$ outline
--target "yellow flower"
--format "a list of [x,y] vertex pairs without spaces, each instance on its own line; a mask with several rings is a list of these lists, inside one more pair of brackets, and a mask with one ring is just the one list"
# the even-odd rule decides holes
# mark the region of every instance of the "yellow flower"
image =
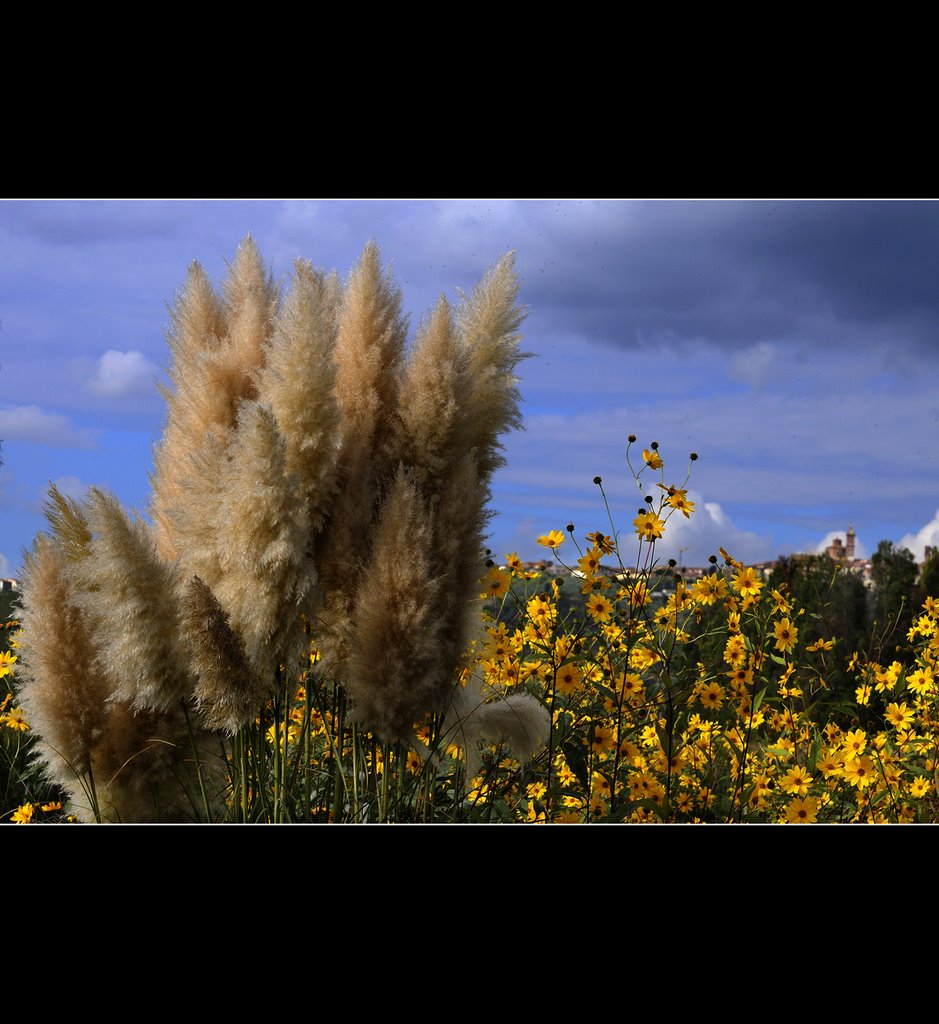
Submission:
[[805,794],[808,792],[808,787],[811,781],[811,775],[807,772],[805,768],[799,765],[794,765],[780,779],[779,783],[782,790],[788,793]]
[[744,596],[749,595],[757,596],[764,583],[757,578],[757,573],[755,569],[751,567],[742,567],[732,579],[732,584],[737,592]]
[[841,742],[846,758],[850,759],[858,756],[865,750],[867,743],[867,736],[863,729],[859,728],[856,730],[846,732]]
[[899,705],[895,702],[888,705],[885,712],[885,717],[898,730],[902,729],[910,725],[913,721],[915,717],[913,710],[909,709],[905,701]]
[[728,639],[725,646],[724,659],[732,668],[738,668],[745,665],[747,653],[746,642],[744,638],[741,634],[733,634]]
[[928,795],[932,788],[932,783],[926,778],[921,776],[916,778],[911,784],[910,789],[911,796],[918,799]]
[[513,552],[506,555],[506,564],[512,572],[522,572],[523,568],[521,560],[516,552]]
[[538,538],[537,543],[543,546],[554,549],[564,542],[565,536],[562,532],[555,530],[545,535]]
[[649,467],[655,470],[663,468],[663,461],[656,450],[644,449],[642,453],[644,460]]
[[717,600],[722,600],[728,596],[727,584],[725,578],[714,573],[710,573],[695,582],[692,587],[692,595],[700,604],[711,605]]
[[895,661],[886,669],[876,672],[876,677],[875,690],[882,692],[886,689],[891,689],[895,687],[899,681],[903,668],[899,661]]
[[906,680],[907,686],[913,693],[925,695],[932,689],[934,681],[934,675],[931,668],[925,667],[908,674]]
[[703,706],[714,710],[719,709],[722,705],[725,695],[723,689],[717,683],[712,681],[702,688],[698,695],[698,699]]
[[11,822],[16,823],[31,823],[34,809],[33,803],[27,803],[18,807],[11,817]]
[[806,647],[806,652],[812,652],[824,650],[829,651],[833,649],[834,645],[834,640],[825,640],[820,638],[813,644]]
[[601,555],[598,548],[595,546],[587,549],[587,553],[578,560],[578,566],[581,572],[588,577],[596,575],[600,571]]
[[648,587],[642,579],[626,583],[623,588],[627,593],[631,607],[636,608],[643,607],[651,603],[652,597]]
[[0,679],[11,673],[13,664],[17,661],[17,657],[13,655],[8,651],[0,652]]
[[581,672],[574,663],[568,663],[560,668],[557,673],[556,680],[556,687],[557,691],[563,694],[573,694],[579,687],[582,680]]
[[785,652],[792,650],[796,643],[798,638],[798,629],[793,625],[788,617],[784,617],[774,624],[775,642],[776,649]]
[[876,768],[872,760],[866,754],[846,761],[843,773],[848,782],[862,790],[870,785],[874,781]]
[[613,612],[613,606],[610,601],[601,594],[597,593],[593,593],[587,598],[586,607],[589,614],[598,622],[608,622]]
[[595,725],[593,731],[593,736],[591,741],[591,745],[594,752],[598,754],[611,750],[615,745],[614,734],[611,728],[601,725]]
[[667,500],[667,504],[673,508],[681,512],[685,518],[690,518],[690,513],[694,511],[695,504],[684,496],[684,491],[670,496]]
[[642,539],[651,542],[656,538],[660,538],[663,534],[664,524],[655,513],[650,511],[641,513],[633,520],[633,524],[636,529],[637,535]]
[[844,762],[844,755],[840,752],[833,750],[826,750],[821,753],[816,763],[816,769],[820,771],[825,778],[836,777],[842,774]]
[[485,586],[485,590],[481,596],[502,597],[508,592],[511,580],[510,576],[499,568],[494,565],[484,578],[483,582]]
[[0,724],[3,724],[15,731],[28,731],[30,727],[22,711],[17,708],[13,708],[10,712],[0,715]]
[[595,545],[600,551],[602,555],[611,555],[615,552],[615,547],[611,537],[604,535],[601,531],[597,531],[587,535],[586,540]]
[[735,688],[740,688],[753,684],[753,671],[742,666],[725,673]]
[[818,809],[817,802],[814,797],[796,797],[786,806],[786,817],[787,823],[815,823]]

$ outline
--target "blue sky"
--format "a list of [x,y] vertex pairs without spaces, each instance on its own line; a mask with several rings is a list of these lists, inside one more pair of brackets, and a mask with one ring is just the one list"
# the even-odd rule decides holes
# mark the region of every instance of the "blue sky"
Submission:
[[697,510],[688,522],[672,519],[658,550],[689,565],[703,564],[720,543],[742,561],[761,561],[794,551],[814,551],[853,524],[860,554],[872,554],[881,538],[905,545],[921,559],[924,545],[939,543],[939,203],[904,201],[466,200],[6,201],[0,207],[0,575],[15,575],[43,520],[41,506],[50,480],[77,498],[92,484],[110,490],[128,507],[146,513],[152,446],[161,434],[164,408],[155,383],[166,371],[168,307],[195,259],[219,282],[240,240],[250,233],[277,278],[286,279],[297,255],[346,275],[370,238],[376,240],[402,291],[413,329],[442,293],[455,299],[507,251],[515,249],[521,301],[528,307],[522,346],[534,355],[519,366],[526,429],[506,437],[506,464],[494,480],[491,548],[499,561],[511,550],[528,559],[542,556],[536,536],[574,522],[579,536],[596,529],[612,532],[593,477],[602,476],[618,528],[628,535],[641,498],[625,462],[626,437],[634,432],[641,447],[658,440],[667,483],[682,484],[691,450],[699,454],[687,488]]

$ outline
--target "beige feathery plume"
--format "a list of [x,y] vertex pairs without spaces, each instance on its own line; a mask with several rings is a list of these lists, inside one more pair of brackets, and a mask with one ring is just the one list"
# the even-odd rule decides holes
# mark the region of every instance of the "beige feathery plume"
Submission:
[[[165,558],[171,559],[176,556],[175,530],[168,513],[180,504],[178,483],[181,465],[191,447],[224,421],[229,401],[218,384],[221,374],[215,365],[225,332],[225,316],[221,301],[214,291],[202,267],[194,261],[190,266],[186,284],[170,311],[172,325],[167,337],[172,357],[169,370],[172,387],[159,386],[167,405],[167,420],[162,440],[154,449],[154,470],[151,476],[152,491],[150,508],[159,550]],[[221,410],[216,406],[222,392]]]
[[382,446],[392,435],[397,409],[398,375],[406,338],[407,322],[401,312],[401,294],[381,268],[379,251],[375,243],[369,243],[348,279],[344,292],[337,336],[335,393],[339,414],[338,490],[317,550],[323,600],[314,627],[326,671],[335,671],[346,660],[356,591],[371,547],[371,526],[383,488],[395,472],[396,464],[389,459]]
[[43,510],[58,545],[67,562],[78,563],[90,553],[92,535],[86,516],[78,502],[71,498],[62,494],[54,484],[50,483],[47,500],[43,503]]
[[[49,779],[62,787],[69,797],[69,808],[81,821],[190,821],[204,812],[194,810],[193,797],[197,791],[193,768],[193,756],[186,720],[181,710],[163,714],[147,711],[135,715],[128,704],[110,698],[116,684],[100,666],[99,653],[70,577],[70,566],[60,548],[46,535],[40,534],[26,560],[21,611],[20,660],[17,673],[19,700],[36,738],[35,753]],[[214,736],[197,735],[206,790],[211,801],[210,814],[220,814],[224,803],[224,770]]]
[[249,235],[238,247],[234,260],[228,266],[228,275],[224,283],[226,318],[227,353],[231,365],[241,377],[241,389],[229,410],[228,423],[233,422],[237,414],[237,404],[242,399],[252,399],[257,397],[255,381],[256,370],[263,365],[266,354],[266,347],[274,327],[280,303],[280,289],[264,266],[259,251]]
[[253,670],[273,685],[279,664],[291,664],[307,645],[299,617],[312,595],[317,581],[316,568],[308,553],[310,526],[307,505],[297,493],[297,478],[286,473],[286,443],[270,410],[256,402],[246,402],[241,405],[237,427],[231,439],[221,481],[220,499],[212,517],[215,530],[219,571],[218,579],[205,579],[242,642]]
[[241,640],[229,625],[229,618],[204,582],[195,575],[185,587],[182,614],[183,635],[189,647],[193,668],[198,678],[194,696],[197,705],[209,727],[223,730],[231,736],[255,714],[269,692],[269,682],[260,680],[250,666]]
[[341,293],[337,274],[326,275],[314,269],[308,261],[296,260],[293,282],[282,307],[269,344],[266,362],[257,375],[258,400],[268,405],[286,442],[286,471],[297,475],[299,492],[305,497],[310,511],[311,528],[315,533],[321,529],[336,489],[339,414],[334,393],[336,374],[334,359]]
[[485,505],[488,493],[479,480],[476,453],[471,450],[461,454],[453,452],[453,460],[445,484],[436,496],[432,508],[434,566],[438,574],[446,576],[446,585],[440,596],[438,612],[441,621],[438,648],[442,675],[453,684],[457,667],[473,636],[480,617],[479,580],[485,571],[484,537],[490,514]]
[[401,311],[401,294],[388,273],[383,274],[377,245],[370,241],[349,277],[343,295],[336,350],[336,394],[340,412],[340,427],[345,455],[361,457],[372,449],[375,437],[382,437],[391,425],[397,405],[398,371],[406,340],[407,322]]
[[[501,463],[497,443],[501,432],[520,423],[516,380],[511,372],[520,357],[516,330],[523,316],[515,304],[517,289],[510,255],[501,261],[460,308],[458,327],[444,298],[421,327],[402,372],[397,395],[397,412],[384,448],[388,462],[400,466],[393,486],[380,494],[380,517],[371,546],[372,558],[357,587],[353,619],[345,639],[348,688],[355,698],[357,713],[384,734],[402,734],[422,713],[443,708],[456,684],[456,671],[478,618],[478,580],[483,568],[483,547],[491,471]],[[384,607],[378,595],[386,588],[397,596]],[[418,595],[420,577],[427,593],[422,600]],[[410,614],[397,615],[399,602]],[[376,589],[375,579],[386,581]]]
[[469,297],[464,295],[456,313],[458,330],[469,352],[469,390],[463,401],[471,431],[470,445],[478,451],[480,479],[488,483],[493,471],[504,463],[499,436],[508,430],[522,426],[515,366],[529,354],[520,351],[518,329],[526,314],[517,304],[518,284],[514,271],[514,253],[508,253],[491,269]]
[[222,299],[215,294],[199,265],[192,266],[186,286],[171,314],[173,328],[168,337],[174,360],[170,370],[173,387],[162,391],[167,402],[167,421],[162,440],[155,448],[150,511],[156,529],[158,549],[162,557],[171,561],[178,555],[176,531],[180,514],[185,515],[186,505],[180,494],[179,477],[189,455],[201,447],[207,435],[223,436],[236,421],[239,402],[256,397],[255,374],[264,361],[265,349],[277,312],[279,292],[250,237],[241,243],[229,268]]
[[77,786],[74,779],[68,788],[71,809],[83,822],[128,823],[173,823],[224,820],[227,789],[227,766],[219,734],[200,729],[197,716],[194,732],[190,735],[190,723],[181,707],[168,712],[144,711],[134,712],[126,703],[112,702],[107,705],[105,733],[93,751],[94,804],[86,786]]
[[50,537],[40,532],[26,557],[20,613],[21,629],[18,640],[21,661],[17,668],[19,699],[37,738],[37,749],[53,781],[66,786],[88,772],[93,750],[105,731],[107,701],[115,684],[96,666],[96,651],[84,612],[77,605],[64,553]]
[[193,681],[188,672],[185,651],[179,639],[178,609],[174,594],[176,583],[173,568],[159,560],[151,533],[140,519],[130,520],[116,499],[96,488],[91,488],[86,506],[88,523],[92,533],[89,555],[73,568],[73,578],[80,589],[76,601],[85,613],[96,639],[98,669],[108,674],[114,682],[113,696],[137,709],[165,710],[178,704],[192,689]]
[[465,786],[478,774],[481,766],[480,744],[484,739],[505,745],[508,755],[524,763],[531,760],[547,745],[551,729],[551,717],[547,709],[530,694],[518,692],[505,696],[493,693],[484,681],[477,665],[465,687],[457,687],[453,690],[451,704],[443,725],[444,743],[454,743],[463,748],[465,760]]
[[468,386],[468,350],[456,334],[448,301],[442,296],[430,317],[421,325],[405,366],[399,392],[398,409],[392,451],[393,458],[410,466],[418,482],[436,495],[445,485],[455,457],[467,450],[470,434],[463,404]]
[[166,522],[171,525],[174,541],[174,548],[181,573],[194,573],[208,581],[210,586],[215,585],[222,576],[221,557],[216,521],[216,517],[224,492],[224,482],[228,465],[228,448],[233,431],[230,427],[223,432],[206,434],[200,444],[181,458],[177,471],[177,504],[166,512]]
[[355,715],[387,739],[409,733],[412,724],[427,712],[443,706],[438,648],[438,596],[447,581],[432,577],[433,553],[430,548],[431,534],[424,516],[425,507],[418,489],[401,467],[386,494],[374,532],[372,558],[358,588],[351,624],[352,639],[342,679],[353,698]]

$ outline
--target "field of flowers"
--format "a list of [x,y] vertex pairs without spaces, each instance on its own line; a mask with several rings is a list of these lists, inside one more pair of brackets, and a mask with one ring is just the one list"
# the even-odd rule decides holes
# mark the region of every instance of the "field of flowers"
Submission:
[[[461,671],[461,686],[474,680],[487,702],[513,715],[513,698],[525,693],[545,709],[550,728],[536,743],[471,743],[441,715],[429,715],[395,742],[383,741],[353,720],[344,688],[322,674],[315,634],[303,664],[280,667],[280,693],[213,755],[192,744],[191,820],[242,822],[659,823],[939,822],[936,781],[939,764],[939,600],[927,598],[903,638],[872,635],[864,649],[845,650],[838,636],[820,636],[807,623],[824,619],[722,549],[711,558],[712,572],[691,584],[655,555],[672,517],[695,515],[686,491],[695,454],[676,484],[656,443],[640,452],[632,436],[625,455],[642,503],[628,527],[620,529],[596,477],[610,532],[595,531],[578,539],[573,524],[538,538],[547,551],[576,574],[564,578],[526,572],[516,555],[507,553],[504,568],[492,563],[480,584],[480,629]],[[68,799],[30,762],[31,725],[17,703],[17,620],[0,623],[0,742],[3,821],[21,823],[70,821]],[[851,678],[854,694],[833,691],[829,681],[836,671]],[[579,601],[561,601],[564,587],[580,586]]]

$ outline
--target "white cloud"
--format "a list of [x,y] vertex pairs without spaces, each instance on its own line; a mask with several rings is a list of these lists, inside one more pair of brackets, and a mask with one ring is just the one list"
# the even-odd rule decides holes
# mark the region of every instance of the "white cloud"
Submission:
[[777,349],[771,342],[761,341],[733,358],[729,365],[729,373],[734,378],[740,380],[754,388],[760,390],[771,380],[777,365]]
[[924,526],[914,535],[908,533],[901,539],[898,546],[906,548],[912,552],[917,562],[922,562],[924,559],[926,546],[939,547],[939,508],[932,520]]
[[47,412],[34,405],[27,406],[7,406],[0,409],[0,436],[5,440],[16,440],[56,446],[83,448],[94,448],[94,439],[90,431],[75,428],[66,417],[59,414]]
[[0,552],[0,577],[9,579],[11,570],[9,560]]
[[[844,546],[847,542],[845,530],[836,530],[828,532],[822,540],[816,545],[815,554],[823,554],[829,546],[833,544],[836,538],[839,538]],[[855,553],[854,557],[858,559],[866,559],[870,557],[865,545],[856,538],[855,541]]]
[[136,350],[127,352],[108,350],[98,361],[94,377],[89,383],[89,388],[98,395],[109,397],[113,397],[144,393],[148,394],[154,391],[154,378],[158,372],[158,368],[146,359],[142,353]]
[[738,528],[717,502],[702,502],[699,495],[689,492],[688,498],[695,501],[695,509],[687,520],[678,512],[673,513],[668,520],[663,537],[656,545],[656,551],[663,558],[674,558],[681,564],[687,566],[705,566],[710,555],[718,555],[718,549],[721,545],[734,557],[744,562],[766,561],[766,551],[771,548],[772,538]]
[[57,489],[64,495],[76,501],[81,501],[86,496],[89,486],[74,476],[62,476],[53,481]]

